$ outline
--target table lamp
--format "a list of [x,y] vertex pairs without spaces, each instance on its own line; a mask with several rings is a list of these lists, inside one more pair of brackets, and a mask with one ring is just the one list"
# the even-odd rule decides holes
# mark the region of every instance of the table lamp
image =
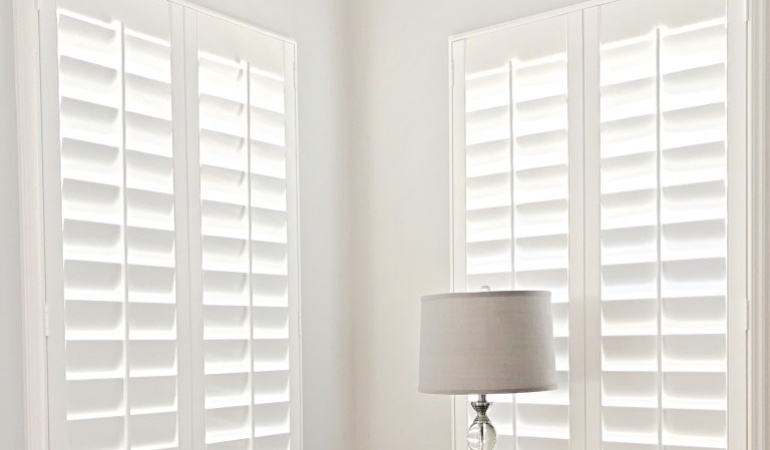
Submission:
[[468,447],[472,450],[492,450],[496,442],[496,432],[486,413],[491,404],[486,401],[486,395],[545,391],[557,388],[551,310],[550,293],[545,291],[496,291],[491,292],[456,293],[431,295],[422,297],[419,374],[419,391],[424,393],[456,395],[479,395],[478,401],[471,403],[477,415],[468,432]]

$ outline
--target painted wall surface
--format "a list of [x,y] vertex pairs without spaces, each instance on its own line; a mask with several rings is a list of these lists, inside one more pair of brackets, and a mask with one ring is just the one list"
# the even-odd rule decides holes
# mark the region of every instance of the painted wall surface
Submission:
[[[346,14],[341,0],[289,0],[280,2],[265,0],[192,0],[197,4],[295,39],[298,44],[299,94],[300,190],[302,291],[304,327],[302,331],[305,450],[353,450],[349,424],[352,419],[352,335],[349,278],[350,228],[348,169],[347,71],[345,67]],[[12,0],[0,0],[0,212],[0,361],[0,450],[23,450],[21,381],[21,344],[18,255],[18,192],[13,53]]]
[[419,342],[419,297],[424,294],[448,291],[450,284],[450,182],[448,64],[448,36],[576,3],[572,0],[473,0],[357,0],[353,5],[355,17],[353,60],[352,148],[354,232],[353,260],[355,337],[356,450],[450,450],[451,440],[451,409],[449,397],[418,394],[416,385]]
[[0,0],[0,450],[21,450],[23,446],[23,436],[22,357],[20,278],[18,203],[18,175],[17,171],[14,56],[12,0]]

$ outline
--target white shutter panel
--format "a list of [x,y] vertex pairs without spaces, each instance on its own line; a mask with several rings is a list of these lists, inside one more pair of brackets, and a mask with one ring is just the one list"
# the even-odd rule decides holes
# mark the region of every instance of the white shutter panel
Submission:
[[290,400],[291,369],[296,370],[296,354],[290,333],[296,333],[296,256],[294,229],[296,192],[291,185],[293,175],[293,44],[203,14],[193,13],[187,16],[198,30],[188,33],[189,58],[194,58],[197,89],[189,100],[199,112],[198,122],[199,156],[190,173],[200,173],[200,202],[199,209],[200,233],[202,292],[200,310],[203,326],[203,357],[204,376],[201,382],[205,409],[205,440],[208,448],[288,450],[291,440],[290,417],[295,411]]
[[[568,142],[568,121],[567,94],[568,80],[566,48],[557,53],[550,51],[533,60],[512,62],[513,162],[514,175],[513,190],[514,215],[513,224],[514,248],[513,253],[514,289],[544,289],[552,293],[557,374],[559,378],[559,391],[516,395],[518,449],[541,449],[545,440],[551,448],[569,449],[569,296],[568,251],[569,247]],[[566,36],[562,33],[563,45],[566,47]]]
[[[727,58],[726,5],[722,0],[642,3],[636,0],[628,0],[601,7],[601,192],[602,440],[606,449],[649,448],[727,448],[727,385],[726,180],[727,176],[726,67]],[[633,27],[617,21],[631,11],[637,12]]]
[[[64,318],[50,338],[52,359],[64,358],[63,375],[52,364],[51,395],[52,448],[85,449],[109,448],[168,449],[178,448],[178,405],[177,282],[174,171],[174,147],[172,134],[171,49],[171,7],[166,2],[90,2],[79,0],[62,0],[50,10],[56,21],[59,131],[58,150],[46,153],[49,184],[49,219],[61,218],[59,230],[51,219],[46,223],[55,239],[49,240],[49,305],[53,321]],[[56,103],[48,104],[56,112]]]
[[558,391],[517,395],[493,395],[490,400],[496,404],[489,413],[498,431],[498,449],[568,449],[570,436],[568,258],[569,238],[568,151],[568,112],[567,21],[565,16],[547,21],[465,41],[464,53],[464,108],[458,112],[464,116],[465,173],[455,175],[463,177],[465,187],[464,224],[466,232],[460,245],[465,248],[465,290],[476,291],[488,286],[491,290],[518,289],[544,289],[552,292],[559,386]]

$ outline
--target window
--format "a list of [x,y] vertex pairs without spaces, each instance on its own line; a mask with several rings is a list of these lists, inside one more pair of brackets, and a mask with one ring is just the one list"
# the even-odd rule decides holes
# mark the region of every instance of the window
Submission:
[[49,310],[49,416],[51,449],[299,449],[299,375],[297,218],[294,44],[290,41],[163,0],[118,1],[48,0],[43,3],[41,28],[44,134],[47,305]]
[[[543,289],[552,291],[559,389],[551,392],[498,397],[490,415],[498,427],[499,448],[643,450],[654,449],[745,448],[746,444],[746,174],[745,13],[743,3],[723,0],[621,0],[557,13],[453,39],[454,283],[455,290]],[[458,409],[462,421],[467,412],[464,398]]]

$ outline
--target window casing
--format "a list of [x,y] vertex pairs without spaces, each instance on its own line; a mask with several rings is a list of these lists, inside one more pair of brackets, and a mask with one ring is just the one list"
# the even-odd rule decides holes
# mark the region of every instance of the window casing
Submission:
[[49,326],[48,347],[50,448],[55,449],[150,449],[257,448],[284,449],[301,447],[296,151],[295,45],[288,40],[164,0],[114,1],[52,0],[43,2],[41,17],[41,49],[46,241],[46,283]]
[[[693,2],[686,0],[645,2],[623,0],[591,4],[452,39],[454,290],[548,289],[554,292],[554,325],[560,386],[558,391],[496,398],[491,413],[499,428],[499,448],[593,449],[746,448],[746,368],[746,168],[745,13],[742,2],[724,1]],[[465,427],[467,407],[465,398],[457,401],[458,443]]]

